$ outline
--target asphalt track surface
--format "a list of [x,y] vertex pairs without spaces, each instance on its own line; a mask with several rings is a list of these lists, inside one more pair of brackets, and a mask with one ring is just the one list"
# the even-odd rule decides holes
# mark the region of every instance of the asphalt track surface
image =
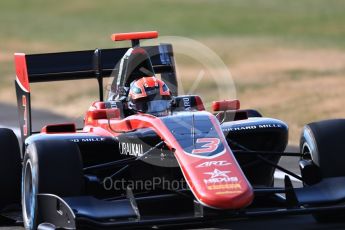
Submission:
[[[323,230],[334,229],[338,230],[345,229],[345,223],[321,224],[316,223],[311,215],[303,215],[301,216],[269,217],[246,220],[230,221],[218,224],[206,225],[190,228],[188,229],[203,229],[214,230],[218,229],[246,230],[256,230],[254,229],[273,230],[277,229],[281,230],[285,229],[300,230]],[[0,127],[7,127],[12,128],[19,136],[17,109],[13,106],[0,103]],[[47,111],[41,110],[34,110],[32,114],[36,117],[35,122],[35,129],[41,127],[45,124],[50,123],[68,121],[65,117],[57,115]],[[296,159],[290,157],[284,157],[279,164],[297,173],[298,173],[298,165]],[[275,182],[277,185],[281,185],[284,174],[278,171],[275,175]],[[23,227],[0,227],[0,230],[23,230]],[[294,151],[297,147],[290,147],[288,151]]]

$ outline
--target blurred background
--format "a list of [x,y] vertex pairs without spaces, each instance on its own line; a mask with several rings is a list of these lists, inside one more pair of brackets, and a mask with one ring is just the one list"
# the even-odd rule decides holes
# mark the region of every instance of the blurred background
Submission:
[[[13,52],[36,53],[119,47],[110,41],[110,34],[117,32],[156,30],[163,36],[179,36],[188,37],[203,43],[219,55],[231,72],[236,88],[236,96],[241,100],[242,108],[256,108],[266,116],[274,117],[285,121],[290,125],[291,144],[297,144],[301,128],[306,123],[321,119],[345,117],[345,13],[345,1],[337,0],[260,0],[256,1],[248,0],[164,0],[137,1],[131,0],[120,1],[104,0],[61,0],[57,1],[39,0],[0,0],[0,104],[15,105],[16,101],[13,81],[15,77],[13,58]],[[97,89],[95,81],[80,83],[75,82],[61,83],[51,83],[32,87],[34,107],[49,110],[56,114],[74,117],[82,114],[97,97]],[[186,75],[193,73],[193,68],[198,68],[191,62],[178,62],[179,73]],[[6,113],[3,108],[0,113]]]

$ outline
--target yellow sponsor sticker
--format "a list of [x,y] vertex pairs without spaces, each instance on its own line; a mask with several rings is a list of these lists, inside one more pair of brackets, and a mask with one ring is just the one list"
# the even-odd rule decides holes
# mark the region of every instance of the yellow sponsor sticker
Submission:
[[238,190],[236,191],[226,191],[216,192],[217,195],[234,194],[237,194],[242,192]]
[[207,189],[210,190],[222,190],[226,189],[235,190],[241,190],[242,188],[240,184],[238,183],[233,183],[231,184],[225,184],[211,185],[207,186]]

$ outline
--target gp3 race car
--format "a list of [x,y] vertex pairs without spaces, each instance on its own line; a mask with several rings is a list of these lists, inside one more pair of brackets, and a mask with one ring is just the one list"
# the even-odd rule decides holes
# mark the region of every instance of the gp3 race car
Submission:
[[[238,100],[213,101],[212,112],[207,112],[199,95],[178,95],[173,49],[171,44],[141,47],[139,39],[149,39],[158,37],[158,32],[140,32],[112,35],[113,41],[132,40],[132,47],[30,55],[15,53],[16,77],[15,81],[21,134],[21,144],[11,129],[0,128],[0,182],[1,186],[0,207],[0,220],[9,224],[23,224],[26,229],[109,229],[170,226],[202,223],[211,221],[236,220],[262,216],[306,214],[311,213],[319,221],[337,221],[345,217],[345,157],[343,145],[345,134],[345,120],[341,119],[317,122],[306,125],[302,131],[300,147],[300,152],[284,152],[288,142],[288,126],[280,120],[264,117],[256,110],[242,109]],[[33,131],[31,117],[30,83],[80,79],[95,79],[99,86],[99,100],[93,103],[86,113],[83,129],[77,129],[74,123],[48,124],[39,131]],[[164,102],[145,104],[146,110],[167,111],[166,114],[145,113],[137,107],[131,107],[128,98],[129,94],[144,94],[143,89],[162,94],[169,91],[169,103]],[[282,156],[299,158],[300,175],[277,165]],[[277,168],[285,173],[284,186],[274,188],[274,173]],[[114,77],[107,100],[103,99],[103,78]],[[143,76],[160,77],[159,85],[155,79],[144,82],[142,89],[138,82]],[[291,176],[303,182],[303,187],[294,187]]]

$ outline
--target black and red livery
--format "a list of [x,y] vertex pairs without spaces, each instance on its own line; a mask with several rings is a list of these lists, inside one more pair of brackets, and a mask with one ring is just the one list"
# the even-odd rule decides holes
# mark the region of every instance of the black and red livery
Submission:
[[[156,46],[140,47],[139,39],[157,38],[158,32],[116,34],[112,36],[113,41],[132,40],[132,48],[103,49],[58,53],[25,55],[15,54],[17,97],[22,146],[9,147],[8,143],[0,142],[9,153],[16,156],[9,163],[17,166],[11,172],[16,175],[21,167],[22,173],[21,180],[7,188],[13,192],[13,199],[8,202],[0,202],[1,213],[8,219],[16,219],[8,215],[8,206],[16,202],[21,204],[24,225],[26,229],[91,229],[127,227],[158,226],[201,223],[206,221],[229,220],[264,215],[314,213],[318,220],[338,217],[333,212],[343,213],[345,197],[345,170],[330,168],[328,161],[336,157],[343,161],[345,157],[337,157],[334,152],[340,151],[337,142],[333,142],[333,153],[324,161],[326,152],[322,147],[331,141],[319,133],[330,133],[329,128],[337,124],[331,133],[338,137],[344,126],[344,120],[335,120],[307,125],[302,134],[301,153],[284,153],[288,140],[288,126],[280,120],[262,117],[256,110],[242,110],[238,100],[214,101],[212,112],[206,111],[200,97],[196,95],[177,95],[178,89],[172,44],[160,44]],[[32,83],[82,79],[95,79],[99,86],[100,96],[99,101],[94,102],[85,114],[83,128],[79,129],[72,123],[46,125],[38,132],[32,129],[30,87]],[[132,112],[128,106],[128,96],[130,84],[142,77],[158,75],[170,90],[173,97],[170,114],[163,116]],[[301,176],[277,165],[281,156],[294,156],[300,158]],[[274,174],[276,167],[286,173],[285,187],[274,187]],[[109,77],[114,77],[108,99],[104,101],[103,80]],[[145,186],[132,186],[141,182],[159,180],[167,184],[158,184],[152,189]],[[294,188],[288,175],[302,180],[304,188]],[[7,138],[14,140],[13,136],[8,133]],[[166,186],[175,183],[179,181],[178,186]],[[17,196],[19,192],[21,183],[21,198]]]

